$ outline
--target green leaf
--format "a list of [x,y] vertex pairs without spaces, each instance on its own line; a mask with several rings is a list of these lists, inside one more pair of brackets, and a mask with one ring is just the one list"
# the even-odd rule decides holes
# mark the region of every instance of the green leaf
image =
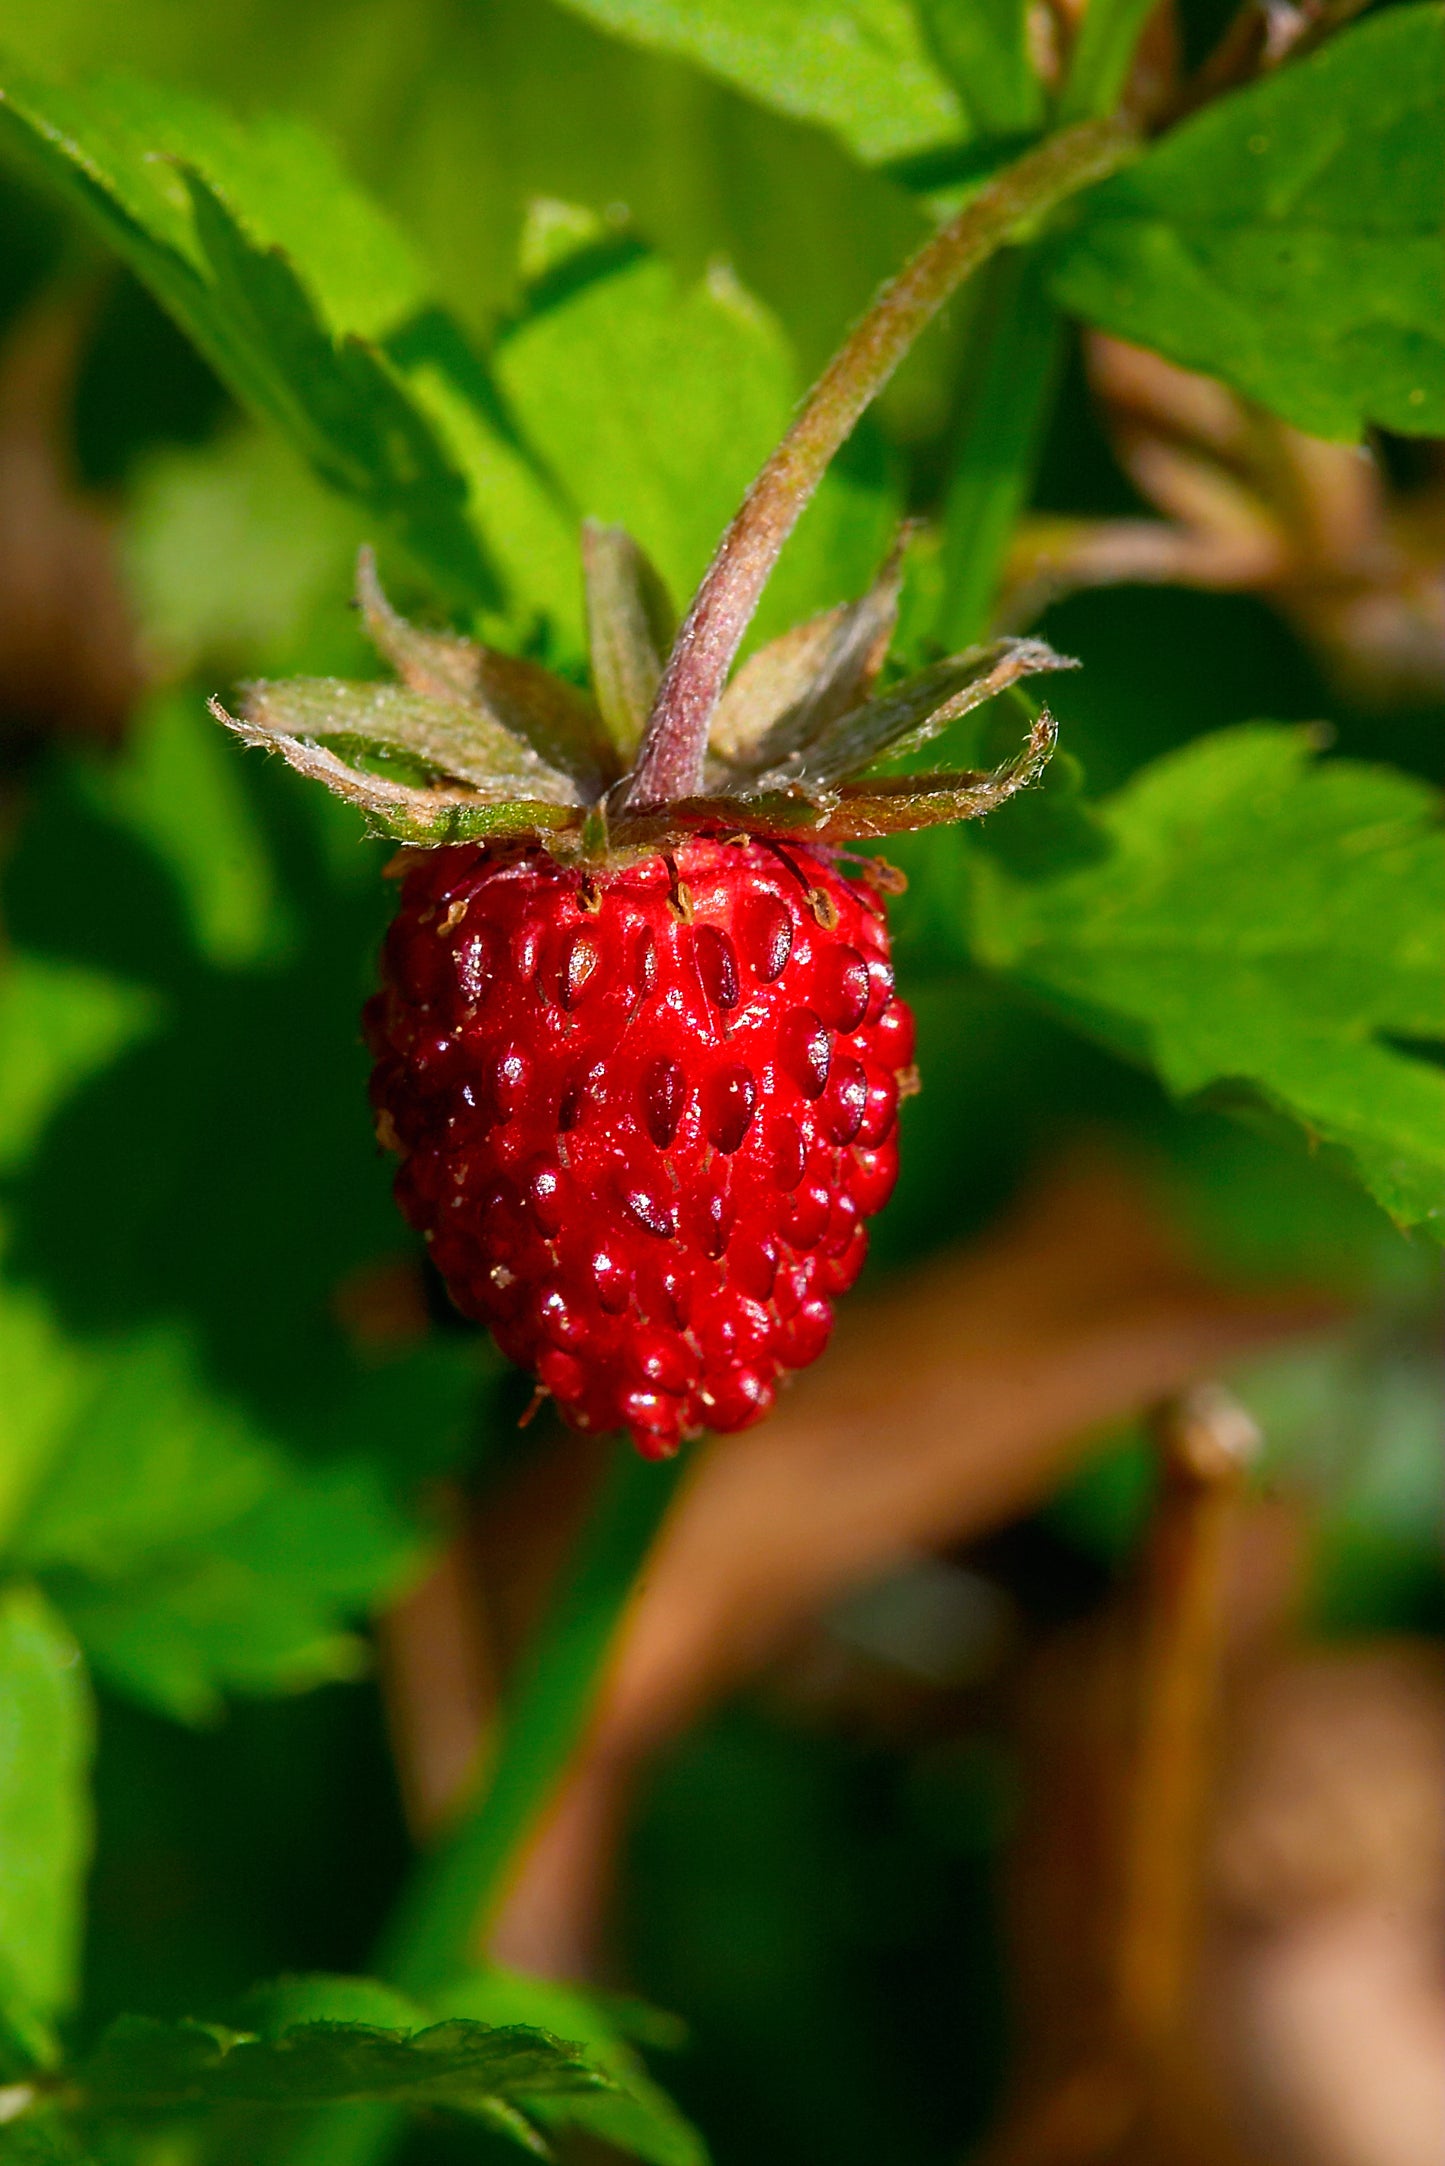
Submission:
[[1189,1095],[1215,1084],[1246,1085],[1351,1156],[1364,1183],[1397,1221],[1445,1232],[1445,1068],[1421,1048],[1445,1038],[1445,844],[1435,792],[1392,770],[1343,760],[1311,761],[1311,733],[1261,724],[1215,734],[1153,764],[1098,811],[1112,854],[1061,879],[1023,884],[983,857],[977,859],[975,939],[982,957],[1110,1041],[1152,1061],[1172,1091]]
[[234,2011],[239,2029],[272,2040],[299,2024],[321,2021],[361,2024],[389,2030],[423,2029],[432,2018],[412,2000],[381,1980],[356,1974],[302,1973],[267,1981],[249,1989]]
[[237,210],[260,245],[280,248],[306,267],[306,284],[330,332],[376,338],[404,320],[428,298],[428,281],[392,223],[351,183],[322,138],[300,122],[275,113],[243,125],[221,108],[176,87],[109,70],[77,85],[44,84],[10,67],[3,96],[9,132],[128,249],[151,256],[162,250],[175,261],[165,275],[178,278],[181,265],[203,275],[207,265],[183,171],[193,167]]
[[794,117],[826,125],[863,160],[872,163],[901,158],[961,139],[967,132],[966,117],[949,83],[935,62],[907,0],[843,0],[824,8],[811,0],[563,0],[574,11],[631,42],[687,58],[761,102]]
[[587,277],[579,270],[554,297],[544,293],[497,347],[496,370],[512,409],[568,490],[580,515],[627,528],[656,565],[676,600],[691,592],[750,478],[773,443],[795,392],[790,355],[771,321],[724,273],[686,290],[663,259],[632,248]]
[[68,1567],[113,1581],[145,1567],[179,1543],[201,1540],[237,1518],[265,1494],[274,1476],[274,1462],[265,1441],[239,1408],[226,1405],[209,1387],[194,1347],[176,1328],[159,1326],[80,1354],[89,1386],[53,1449],[52,1468],[11,1542],[11,1553],[32,1570]]
[[1445,95],[1445,17],[1435,4],[1389,9],[1329,41],[1320,51],[1209,107],[1164,138],[1145,158],[1083,199],[1077,228],[1057,248],[1051,285],[1061,304],[1104,328],[1220,378],[1308,432],[1348,440],[1372,422],[1409,435],[1445,432]]
[[396,1591],[417,1565],[422,1548],[417,1528],[401,1515],[372,1463],[355,1460],[310,1474],[291,1472],[251,1509],[206,1540],[184,1543],[119,1582],[62,1575],[51,1582],[98,1669],[131,1695],[185,1722],[209,1721],[220,1715],[222,1693],[275,1694],[308,1690],[323,1683],[356,1678],[370,1667],[367,1643],[345,1625]]
[[146,1035],[157,1017],[157,1001],[150,991],[75,965],[31,956],[13,956],[0,965],[0,1170],[9,1170],[22,1161],[58,1104],[127,1047]]
[[92,1714],[86,1676],[74,1638],[35,1589],[17,1581],[0,1592],[0,1906],[0,1972],[28,2006],[48,2016],[66,2008],[77,1986],[84,1874],[90,1854],[91,1830],[88,1779],[92,1742]]
[[412,2030],[326,2020],[297,2023],[264,2038],[190,2021],[174,2023],[127,2015],[111,2025],[93,2054],[73,2072],[90,2114],[141,2117],[187,2115],[226,2105],[288,2109],[370,2101],[420,2109],[443,2106],[471,2113],[536,2097],[566,2096],[605,2088],[607,2079],[561,2042],[538,2030],[454,2020]]
[[99,2166],[93,2155],[83,2145],[67,2119],[52,2111],[30,2112],[0,2126],[0,2166]]
[[1044,88],[1030,61],[1027,42],[1027,10],[1023,0],[914,0],[914,9],[938,65],[956,91],[978,134],[1004,136],[1040,129],[1047,115]]
[[121,539],[128,582],[145,644],[170,682],[204,669],[232,674],[277,672],[298,668],[312,627],[324,619],[336,646],[350,634],[359,656],[363,650],[343,604],[358,548],[366,538],[361,512],[325,488],[287,440],[273,430],[241,424],[201,447],[168,448],[144,462],[133,484]]
[[580,2043],[591,2061],[606,2072],[617,2089],[597,2093],[527,2099],[527,2113],[549,2130],[575,2127],[654,2166],[705,2166],[708,2155],[703,2139],[649,2075],[627,2039],[641,2030],[655,2037],[666,2019],[556,1980],[527,1976],[498,1967],[475,1972],[442,1997],[444,2011],[489,2023],[534,2025]]
[[99,1670],[133,1696],[185,1721],[214,1719],[224,1691],[289,1692],[358,1673],[368,1657],[349,1624],[397,1587],[421,1555],[422,1533],[395,1501],[380,1461],[366,1448],[413,1419],[439,1438],[455,1425],[474,1387],[474,1367],[465,1349],[430,1349],[341,1388],[329,1415],[351,1446],[347,1457],[312,1467],[296,1460],[209,1379],[189,1340],[172,1326],[141,1329],[113,1345],[84,1346],[65,1340],[33,1299],[0,1286],[0,1347],[6,1351],[16,1469],[9,1554],[42,1577]]
[[630,763],[640,744],[676,625],[662,580],[644,553],[625,529],[588,520],[581,531],[587,610],[590,677],[601,715],[621,761]]
[[197,693],[188,687],[153,697],[131,720],[123,756],[92,770],[92,790],[124,823],[151,845],[183,896],[198,952],[222,969],[258,962],[283,951],[291,930],[281,905],[273,866],[247,800],[244,779]]
[[449,594],[472,603],[495,599],[495,586],[466,513],[467,483],[427,415],[374,341],[422,301],[422,283],[390,228],[345,182],[305,131],[293,125],[248,132],[192,99],[113,76],[77,90],[42,85],[12,72],[0,96],[0,129],[11,144],[94,223],[168,309],[241,399],[284,429],[324,478],[386,521]]

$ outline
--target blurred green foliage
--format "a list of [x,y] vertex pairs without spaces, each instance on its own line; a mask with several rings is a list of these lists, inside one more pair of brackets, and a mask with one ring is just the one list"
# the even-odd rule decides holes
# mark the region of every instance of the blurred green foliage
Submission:
[[[266,2026],[239,1998],[257,1974],[363,1967],[405,1853],[369,1667],[366,1618],[421,1571],[457,1485],[483,1485],[512,1445],[513,1391],[483,1342],[444,1321],[369,1329],[365,1294],[415,1263],[369,1134],[356,1017],[387,908],[380,849],[338,808],[226,746],[201,701],[239,675],[369,670],[346,600],[357,543],[379,539],[398,594],[577,672],[582,656],[575,523],[586,512],[632,525],[682,600],[806,378],[930,215],[1045,120],[1016,10],[989,0],[738,0],[685,9],[654,0],[371,0],[368,6],[0,0],[8,106],[0,308],[9,323],[61,276],[105,281],[72,405],[79,471],[110,489],[150,682],[118,752],[56,752],[9,779],[0,1006],[0,1530],[0,1849],[27,1862],[0,1895],[6,2075],[129,2007]],[[1313,1277],[1363,1304],[1364,1321],[1245,1381],[1288,1473],[1320,1496],[1314,1613],[1334,1629],[1439,1629],[1437,1402],[1421,1346],[1435,1268],[1361,1186],[1407,1223],[1441,1213],[1439,711],[1351,706],[1257,600],[1127,590],[1061,603],[1045,629],[1087,666],[1056,693],[1073,768],[976,837],[911,844],[899,932],[929,1089],[905,1114],[905,1176],[876,1243],[880,1269],[982,1228],[1041,1159],[1102,1128],[1145,1164],[1203,1247],[1235,1277]],[[659,1776],[632,1845],[628,1953],[641,1989],[688,2017],[691,2044],[663,2073],[721,2158],[944,2159],[986,2123],[1007,2046],[993,1906],[1010,1805],[1008,1744],[986,1705],[957,1737],[886,1748],[759,1707],[732,1711],[682,1747]],[[1186,129],[1078,210],[1050,257],[1056,297],[1320,431],[1439,429],[1439,11],[1406,5]],[[966,295],[919,351],[837,467],[781,564],[759,635],[862,587],[906,508],[936,522],[913,553],[904,648],[929,655],[976,470],[977,308]],[[578,2124],[663,2166],[690,2166],[700,2140],[641,2068],[636,2013],[486,1973],[430,2013],[559,2033],[623,2087],[522,2105],[543,2124]],[[1124,1438],[1037,1523],[982,1560],[1032,1631],[1095,1599],[1136,1539],[1149,1485],[1138,1439]],[[1048,357],[1001,501],[1098,514],[1135,511],[1072,360]],[[413,2027],[332,1980],[282,2017]],[[82,1877],[90,1839],[91,1676],[99,1701],[94,1892],[77,1999]],[[1299,725],[1328,717],[1351,760],[1308,761]],[[417,2157],[450,2157],[462,2139],[440,2126],[410,2138]],[[1218,10],[1184,8],[1189,50],[1206,49]],[[124,86],[21,87],[123,66]],[[1189,223],[1230,181],[1224,237]]]

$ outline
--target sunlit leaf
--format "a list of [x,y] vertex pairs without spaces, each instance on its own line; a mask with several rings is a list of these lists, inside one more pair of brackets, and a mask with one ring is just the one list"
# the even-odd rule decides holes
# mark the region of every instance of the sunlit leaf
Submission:
[[958,101],[934,61],[906,0],[849,0],[823,9],[806,0],[566,0],[566,4],[601,26],[638,43],[688,58],[767,104],[793,116],[829,126],[860,156],[872,162],[900,157],[963,137],[968,127]]
[[1445,433],[1445,164],[1437,150],[1445,131],[1445,15],[1433,4],[1392,8],[1333,38],[1319,51],[1212,105],[1162,139],[1139,163],[1090,193],[1080,206],[1078,229],[1059,246],[1052,286],[1065,306],[1104,328],[1224,380],[1308,432],[1350,439],[1371,423],[1409,434]]

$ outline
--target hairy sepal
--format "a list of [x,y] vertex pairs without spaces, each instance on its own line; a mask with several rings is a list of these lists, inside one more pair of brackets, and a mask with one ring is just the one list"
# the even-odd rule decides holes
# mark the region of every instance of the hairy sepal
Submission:
[[[246,744],[279,753],[291,767],[362,812],[371,831],[406,843],[429,846],[480,839],[546,841],[581,832],[585,812],[579,805],[496,790],[496,794],[440,773],[419,784],[384,773],[388,757],[415,770],[416,756],[406,744],[379,736],[358,736],[341,728],[333,732],[353,757],[326,743],[321,735],[295,734],[245,715],[235,718],[214,698],[209,711]],[[362,745],[377,765],[357,765],[356,745]]]
[[[537,663],[502,653],[458,634],[416,627],[393,609],[380,584],[372,551],[364,547],[358,556],[356,596],[363,623],[375,647],[412,693],[463,711],[476,738],[471,767],[452,764],[450,772],[474,780],[477,760],[490,771],[501,772],[504,764],[496,755],[509,741],[521,749],[529,772],[536,761],[571,783],[570,802],[592,802],[621,771],[617,751],[590,699]],[[550,798],[552,790],[533,793]]]
[[758,784],[762,789],[797,788],[808,792],[836,788],[880,759],[900,757],[921,747],[952,723],[1028,676],[1077,667],[1038,639],[1004,639],[950,657],[833,720],[809,741],[795,746],[779,764],[759,771]]
[[725,791],[742,778],[760,776],[822,737],[839,719],[867,700],[885,660],[896,626],[902,577],[902,547],[895,548],[873,586],[858,601],[838,605],[793,628],[759,650],[740,667],[723,694],[711,728],[706,779],[710,787]]

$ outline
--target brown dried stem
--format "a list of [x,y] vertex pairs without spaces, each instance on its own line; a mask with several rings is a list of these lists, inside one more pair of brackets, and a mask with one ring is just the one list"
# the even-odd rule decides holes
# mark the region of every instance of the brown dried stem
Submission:
[[[1121,1776],[1108,1784],[1107,1847],[1094,1863],[1115,1894],[1103,1917],[1102,1971],[1090,1984],[1096,1997],[1059,2073],[1029,2092],[985,2153],[988,2166],[1081,2166],[1087,2161],[1218,2156],[1212,2110],[1185,2047],[1191,1992],[1198,1969],[1205,1841],[1214,1777],[1216,1734],[1227,1624],[1229,1564],[1246,1471],[1259,1439],[1245,1410],[1216,1385],[1185,1390],[1164,1403],[1153,1421],[1162,1474],[1160,1492],[1120,1655],[1129,1717]],[[1100,1711],[1112,1700],[1113,1658],[1095,1676],[1106,1685]]]
[[1139,139],[1130,122],[1116,119],[1083,123],[1058,133],[989,181],[889,282],[815,385],[794,424],[756,478],[718,548],[669,656],[624,802],[631,808],[700,795],[709,728],[738,648],[781,550],[837,451],[929,321],[961,283],[993,253],[1074,193],[1109,175],[1132,155]]
[[1167,2045],[1181,2021],[1196,1955],[1203,1829],[1210,1785],[1224,1638],[1227,1541],[1259,1434],[1245,1411],[1218,1387],[1202,1387],[1166,1403],[1155,1422],[1163,1482],[1145,1559],[1142,1598],[1138,1729],[1123,1834],[1122,1904],[1115,1947],[1115,2009],[1120,2045],[1135,2056],[1153,2056]]

